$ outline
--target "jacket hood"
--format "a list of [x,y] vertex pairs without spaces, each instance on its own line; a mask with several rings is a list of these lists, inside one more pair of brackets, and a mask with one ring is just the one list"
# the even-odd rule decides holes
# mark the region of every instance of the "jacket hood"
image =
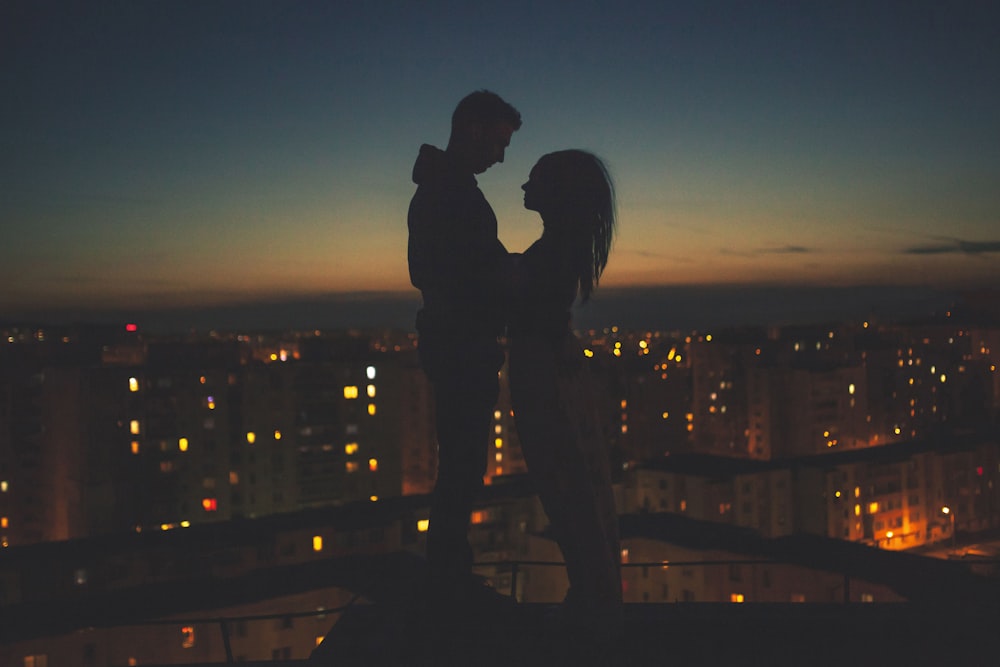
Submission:
[[432,145],[425,144],[421,147],[413,168],[412,177],[413,182],[419,185],[448,184],[453,185],[476,185],[477,181],[472,174],[461,172],[446,152]]

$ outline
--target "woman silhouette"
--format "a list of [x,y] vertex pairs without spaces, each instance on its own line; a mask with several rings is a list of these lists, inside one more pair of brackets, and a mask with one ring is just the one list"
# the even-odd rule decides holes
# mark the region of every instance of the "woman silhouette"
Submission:
[[567,150],[544,155],[535,165],[523,187],[525,208],[539,212],[544,227],[541,237],[516,259],[515,291],[509,323],[511,400],[524,457],[556,540],[564,556],[570,587],[563,607],[568,624],[608,637],[620,633],[622,608],[619,540],[607,445],[600,417],[607,408],[596,399],[585,365],[582,346],[570,328],[570,310],[577,298],[586,303],[606,266],[616,224],[614,188],[606,168],[596,156],[580,150]]

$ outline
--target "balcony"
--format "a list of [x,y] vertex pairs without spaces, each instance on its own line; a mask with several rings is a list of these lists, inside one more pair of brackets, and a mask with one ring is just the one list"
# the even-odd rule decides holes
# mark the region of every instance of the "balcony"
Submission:
[[[624,636],[607,648],[562,626],[555,612],[557,605],[544,602],[517,602],[503,591],[475,585],[469,604],[444,610],[447,621],[428,614],[417,582],[423,581],[423,560],[407,553],[332,559],[222,580],[153,587],[65,602],[3,608],[0,664],[21,667],[27,655],[44,655],[29,645],[47,647],[53,635],[92,635],[83,663],[71,660],[72,654],[49,653],[45,664],[88,664],[128,665],[127,658],[113,651],[139,636],[150,642],[156,631],[178,644],[189,634],[199,650],[189,650],[189,659],[171,658],[159,664],[208,666],[234,663],[282,666],[509,665],[771,665],[993,665],[1000,648],[996,625],[1000,603],[998,580],[975,576],[954,563],[917,559],[911,567],[930,566],[924,573],[936,579],[913,583],[910,602],[745,603],[739,604],[700,602],[626,604]],[[206,608],[333,585],[352,592],[354,598],[344,607],[238,616],[175,613],[180,609]],[[309,658],[306,653],[239,656],[233,652],[233,629],[242,626],[244,636],[291,619],[313,621],[326,637]],[[527,568],[557,567],[556,563],[487,563],[487,568],[507,568],[513,589]],[[734,561],[672,563],[672,567],[728,568]],[[852,574],[844,572],[844,600],[851,600]],[[627,568],[655,567],[660,563],[630,563]],[[774,561],[735,561],[746,566]],[[885,554],[899,565],[898,554]],[[915,569],[906,576],[921,576]]]

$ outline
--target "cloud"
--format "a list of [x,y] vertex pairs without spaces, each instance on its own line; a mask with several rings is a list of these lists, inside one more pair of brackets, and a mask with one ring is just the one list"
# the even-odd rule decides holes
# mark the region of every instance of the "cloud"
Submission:
[[945,239],[940,243],[915,246],[903,250],[904,254],[922,255],[943,254],[954,254],[977,255],[1000,253],[1000,241],[968,241],[960,239]]
[[804,254],[812,252],[812,250],[803,246],[787,245],[786,246],[774,248],[764,248],[756,250],[756,254]]
[[746,251],[740,251],[729,249],[723,249],[719,252],[724,255],[744,257],[754,257],[764,255],[781,255],[806,254],[815,252],[815,250],[804,246],[790,245],[785,246],[765,248],[757,248]]

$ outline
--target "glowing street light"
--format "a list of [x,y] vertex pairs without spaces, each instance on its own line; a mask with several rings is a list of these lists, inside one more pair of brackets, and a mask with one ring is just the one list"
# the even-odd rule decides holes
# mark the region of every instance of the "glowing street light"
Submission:
[[956,548],[957,540],[956,542],[955,523],[955,514],[948,505],[941,508],[941,513],[949,517],[950,523],[952,541],[952,545],[953,549]]

